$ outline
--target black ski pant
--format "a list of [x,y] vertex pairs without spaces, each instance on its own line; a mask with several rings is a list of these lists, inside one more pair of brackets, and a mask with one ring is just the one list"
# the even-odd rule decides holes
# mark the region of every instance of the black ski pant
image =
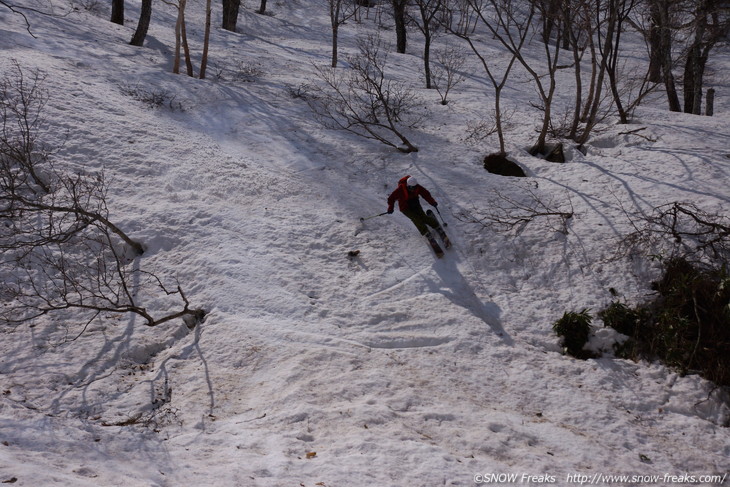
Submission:
[[412,221],[422,235],[427,236],[429,233],[428,226],[437,230],[441,227],[440,226],[439,222],[434,216],[430,216],[425,213],[422,208],[414,209],[409,208],[401,212]]

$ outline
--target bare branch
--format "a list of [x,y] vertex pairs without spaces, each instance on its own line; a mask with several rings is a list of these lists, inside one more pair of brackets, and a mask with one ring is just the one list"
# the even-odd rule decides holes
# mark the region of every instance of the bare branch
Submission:
[[25,10],[43,13],[31,8],[16,5],[8,3],[4,0],[0,0],[0,5],[4,6],[11,10],[15,14],[20,15],[23,19],[26,25],[26,30],[33,38],[37,38],[32,32],[30,23],[26,15],[21,10]]
[[[37,73],[28,79],[16,62],[15,78],[5,78],[0,85],[0,229],[0,297],[0,322],[15,326],[52,314],[67,313],[65,323],[85,322],[77,336],[84,332],[93,321],[103,315],[132,313],[144,319],[146,325],[153,326],[181,317],[192,317],[191,322],[200,322],[206,313],[202,310],[190,308],[190,303],[178,284],[176,291],[169,291],[155,274],[130,266],[143,251],[142,245],[129,237],[109,219],[107,204],[107,187],[103,172],[95,174],[63,172],[51,163],[48,150],[40,142],[44,133],[43,106],[47,96],[41,87],[43,76]],[[158,316],[140,303],[144,296],[161,294],[174,302],[180,299],[183,304],[182,310]]]
[[68,13],[61,15],[54,14],[30,7],[11,3],[6,0],[0,0],[0,5],[5,7],[15,14],[20,15],[23,19],[26,25],[26,30],[33,38],[37,37],[31,32],[31,25],[29,20],[23,11],[30,12],[52,17],[61,18],[65,17]]
[[359,43],[360,55],[348,58],[350,69],[343,74],[332,68],[316,68],[320,79],[325,83],[325,87],[315,88],[316,96],[307,100],[320,122],[326,127],[350,132],[362,137],[375,140],[404,152],[415,152],[419,149],[411,143],[402,131],[401,126],[412,127],[421,119],[413,114],[416,103],[416,95],[401,83],[387,78],[385,74],[386,56],[380,50],[380,41],[376,38],[371,37]]
[[722,215],[709,213],[691,203],[673,202],[654,208],[652,214],[630,217],[635,230],[624,238],[621,243],[621,249],[625,252],[638,252],[646,256],[655,255],[672,256],[677,254],[696,263],[701,262],[716,262],[727,263],[730,258],[730,221]]
[[[526,226],[541,217],[545,217],[554,230],[568,234],[568,223],[575,214],[569,196],[567,200],[570,210],[563,210],[551,200],[545,203],[543,196],[537,194],[536,189],[530,188],[518,194],[513,196],[498,190],[493,190],[493,195],[497,197],[483,209],[475,208],[471,211],[464,211],[456,217],[463,222],[475,223],[499,232],[507,232],[514,231],[518,233],[522,232]],[[556,219],[558,223],[557,227],[553,226]]]

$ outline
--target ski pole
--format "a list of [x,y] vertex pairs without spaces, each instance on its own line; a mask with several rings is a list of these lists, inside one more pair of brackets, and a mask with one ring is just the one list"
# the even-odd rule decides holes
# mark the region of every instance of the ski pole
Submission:
[[374,218],[388,214],[386,213],[388,212],[385,212],[367,217],[361,217],[360,220],[361,222]]
[[446,223],[441,215],[439,210],[438,207],[435,207],[435,209],[436,209],[440,219],[441,219],[442,222],[444,227],[447,227],[448,225],[448,223]]

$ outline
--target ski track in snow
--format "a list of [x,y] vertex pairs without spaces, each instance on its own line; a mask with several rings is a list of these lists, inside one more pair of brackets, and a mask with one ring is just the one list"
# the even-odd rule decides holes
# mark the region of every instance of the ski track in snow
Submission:
[[[671,196],[720,210],[728,206],[729,165],[724,159],[730,137],[722,129],[723,105],[716,118],[700,120],[647,107],[639,119],[654,142],[612,131],[593,140],[587,156],[575,152],[567,165],[548,165],[513,150],[531,175],[530,181],[505,184],[481,173],[477,151],[466,147],[448,123],[460,124],[471,94],[455,94],[452,108],[434,107],[444,124],[416,134],[427,150],[407,156],[314,126],[304,102],[286,95],[314,70],[309,62],[328,62],[326,19],[311,20],[304,6],[276,7],[274,18],[244,12],[247,34],[215,33],[216,49],[255,59],[268,52],[261,82],[205,81],[169,74],[171,9],[158,6],[145,50],[125,45],[130,31],[82,12],[60,19],[31,16],[37,39],[29,38],[20,19],[3,10],[2,68],[13,58],[49,73],[49,142],[62,145],[57,159],[82,170],[104,170],[110,182],[109,203],[112,219],[147,246],[139,264],[183,285],[190,301],[208,311],[206,322],[190,332],[181,322],[148,329],[130,317],[105,318],[73,342],[74,323],[56,323],[7,334],[3,344],[3,393],[0,399],[0,481],[16,476],[18,485],[239,485],[254,486],[329,485],[471,485],[479,472],[551,473],[563,483],[568,472],[707,474],[728,471],[728,429],[717,426],[727,411],[708,396],[709,386],[695,377],[681,377],[659,365],[606,359],[580,361],[562,356],[549,324],[567,309],[604,306],[612,285],[629,297],[644,293],[625,267],[598,259],[599,243],[620,237],[623,210],[648,211]],[[512,240],[457,219],[495,187],[516,193],[535,184],[537,193],[572,203],[575,213],[566,236],[548,225],[530,226]],[[415,173],[440,202],[454,246],[438,261],[405,217],[396,213],[360,223],[359,217],[380,213],[398,177]],[[122,92],[150,86],[170,92],[178,109],[152,109]],[[417,58],[403,56],[394,62],[417,69]],[[359,27],[343,32],[343,50]],[[201,5],[193,5],[189,18],[200,18]],[[148,305],[156,309],[167,305],[152,299]],[[221,55],[222,66],[236,64]]]

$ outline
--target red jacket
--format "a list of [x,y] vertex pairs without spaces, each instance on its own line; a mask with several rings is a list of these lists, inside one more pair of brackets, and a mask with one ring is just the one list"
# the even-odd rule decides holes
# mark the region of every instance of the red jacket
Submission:
[[421,196],[430,204],[436,208],[437,203],[428,191],[420,185],[416,186],[414,191],[408,191],[406,184],[406,181],[409,176],[405,176],[399,180],[397,188],[393,192],[388,199],[388,211],[390,212],[394,209],[394,205],[396,201],[398,202],[400,211],[402,212],[409,209],[413,205],[418,208],[420,208],[420,204],[417,197]]

